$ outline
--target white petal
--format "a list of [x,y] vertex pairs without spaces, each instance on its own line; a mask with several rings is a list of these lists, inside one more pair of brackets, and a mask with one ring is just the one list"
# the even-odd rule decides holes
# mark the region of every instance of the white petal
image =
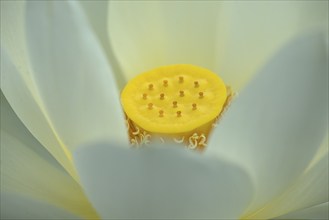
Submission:
[[322,33],[317,32],[303,35],[284,47],[255,78],[233,103],[214,132],[210,140],[208,153],[215,153],[233,160],[247,168],[253,175],[257,185],[254,204],[250,207],[252,211],[283,191],[307,166],[324,137],[327,128],[328,114],[328,74],[327,69],[328,61],[324,42],[325,38]]
[[239,89],[245,85],[253,75],[259,71],[279,48],[298,33],[306,29],[312,28],[316,26],[321,26],[328,28],[328,1],[227,1],[223,1],[222,8],[219,19],[216,55],[216,71],[223,76],[224,80],[235,89]]
[[[84,195],[79,185],[63,169],[47,151],[28,131],[15,115],[3,96],[1,94],[1,192],[5,193],[10,192],[22,196],[26,195],[33,200],[41,200],[59,207],[80,216],[93,218],[97,217],[97,215]],[[18,205],[25,202],[21,201]],[[16,197],[15,201],[20,198]],[[13,203],[8,203],[7,206]]]
[[74,214],[68,212],[65,210],[43,201],[20,195],[13,193],[0,193],[1,203],[1,219],[82,219]]
[[291,213],[288,214],[280,217],[276,219],[299,219],[318,220],[322,220],[320,219],[327,220],[329,217],[329,202],[328,202],[315,206],[311,207]]
[[125,75],[127,80],[142,72],[159,66],[178,63],[189,63],[206,67],[212,69],[215,64],[215,54],[216,26],[220,3],[218,2],[178,1],[126,2],[111,1],[109,7],[108,29],[111,45]]
[[159,148],[155,147],[144,149],[125,149],[116,144],[101,143],[79,148],[74,154],[74,160],[83,186],[88,197],[103,218],[152,218],[161,218],[169,219],[173,218],[202,219],[206,218],[233,219],[239,217],[252,197],[252,186],[249,178],[242,168],[224,161],[209,157],[179,148]]

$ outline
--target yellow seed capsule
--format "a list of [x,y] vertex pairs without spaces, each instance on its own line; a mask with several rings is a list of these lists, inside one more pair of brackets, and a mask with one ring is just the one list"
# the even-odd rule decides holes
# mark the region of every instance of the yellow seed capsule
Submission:
[[[165,66],[141,74],[137,76],[128,83],[121,93],[121,100],[123,108],[127,116],[135,125],[152,134],[159,134],[178,135],[189,134],[202,127],[212,123],[220,113],[227,98],[227,93],[225,85],[218,75],[206,69],[196,66],[185,64],[179,64],[177,65]],[[202,91],[196,89],[196,87],[201,88],[202,86]],[[148,102],[145,108],[145,98]]]

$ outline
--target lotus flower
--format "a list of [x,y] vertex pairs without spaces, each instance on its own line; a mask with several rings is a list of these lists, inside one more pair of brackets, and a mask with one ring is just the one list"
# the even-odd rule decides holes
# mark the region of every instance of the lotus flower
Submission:
[[[82,218],[90,219],[149,218],[221,219],[328,218],[328,1],[264,2],[110,2],[105,2],[27,1],[1,1],[1,218],[63,219]],[[156,67],[174,63],[188,63],[208,68],[219,74],[239,94],[214,130],[205,151],[200,153],[175,146],[153,146],[134,150],[129,145],[119,94],[124,84],[136,74]]]

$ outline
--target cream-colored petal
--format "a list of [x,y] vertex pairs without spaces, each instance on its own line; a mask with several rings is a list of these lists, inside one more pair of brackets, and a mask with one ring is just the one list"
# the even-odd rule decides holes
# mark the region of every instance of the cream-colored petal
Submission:
[[240,90],[248,82],[250,78],[260,70],[267,62],[284,44],[298,33],[307,29],[311,29],[318,26],[322,26],[328,30],[328,1],[227,1],[223,1],[218,24],[218,30],[216,54],[216,71],[223,75],[223,79],[236,90]]
[[[1,193],[14,193],[14,201],[18,200],[20,196],[26,196],[33,200],[40,200],[68,211],[78,216],[83,217],[96,218],[97,215],[82,191],[80,187],[74,179],[69,175],[65,171],[58,163],[36,139],[32,135],[19,120],[8,104],[1,94]],[[23,200],[17,205],[21,205],[27,200]],[[16,205],[9,203],[5,205]]]
[[128,142],[122,111],[120,106],[119,97],[113,74],[100,47],[85,18],[77,2],[52,2],[28,1],[17,10],[15,2],[7,2],[3,4],[6,11],[3,22],[5,29],[1,32],[4,36],[2,54],[7,54],[2,72],[1,87],[6,97],[22,121],[38,140],[74,175],[74,170],[62,155],[66,155],[70,160],[70,151],[79,144],[97,139],[110,139],[119,141]]
[[159,66],[178,63],[188,63],[201,66],[212,69],[215,67],[215,53],[216,31],[220,2],[208,1],[140,1],[133,2],[121,1],[112,1],[109,5],[109,10],[108,25],[109,37],[113,51],[119,62],[127,80],[140,73]]
[[1,219],[43,219],[82,219],[74,214],[68,212],[68,211],[55,206],[44,201],[14,193],[0,193],[1,203],[0,202],[1,208]]
[[179,147],[166,146],[165,148],[158,148],[154,146],[150,148],[138,149],[126,149],[115,143],[99,143],[79,148],[74,154],[74,159],[84,190],[96,209],[104,219],[129,219],[134,218],[147,219],[236,219],[242,212],[252,197],[253,187],[248,175],[243,168],[229,162],[212,157],[208,157]]
[[324,137],[327,128],[328,114],[328,62],[325,44],[326,35],[321,32],[305,34],[293,40],[280,51],[273,58],[254,79],[239,95],[222,118],[210,139],[207,153],[227,157],[241,164],[251,172],[256,184],[256,193],[255,198],[246,216],[259,209],[283,192],[306,168]]
[[311,207],[291,213],[288,214],[275,219],[285,219],[283,220],[292,219],[296,219],[319,220],[327,220],[329,217],[329,202],[324,202],[326,203],[321,204]]

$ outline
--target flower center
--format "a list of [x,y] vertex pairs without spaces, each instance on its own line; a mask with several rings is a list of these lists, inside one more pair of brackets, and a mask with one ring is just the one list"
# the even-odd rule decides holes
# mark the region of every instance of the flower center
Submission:
[[[141,74],[130,81],[123,90],[121,96],[121,101],[128,120],[129,129],[130,133],[139,133],[144,132],[144,138],[147,137],[147,140],[140,140],[140,136],[136,139],[131,141],[132,143],[149,142],[152,136],[156,136],[165,141],[168,137],[179,142],[184,139],[182,142],[192,142],[193,146],[206,141],[206,137],[211,129],[213,123],[221,113],[230,93],[223,82],[217,75],[206,69],[192,65],[182,64],[177,65],[165,66]],[[133,126],[135,131],[131,130]]]

